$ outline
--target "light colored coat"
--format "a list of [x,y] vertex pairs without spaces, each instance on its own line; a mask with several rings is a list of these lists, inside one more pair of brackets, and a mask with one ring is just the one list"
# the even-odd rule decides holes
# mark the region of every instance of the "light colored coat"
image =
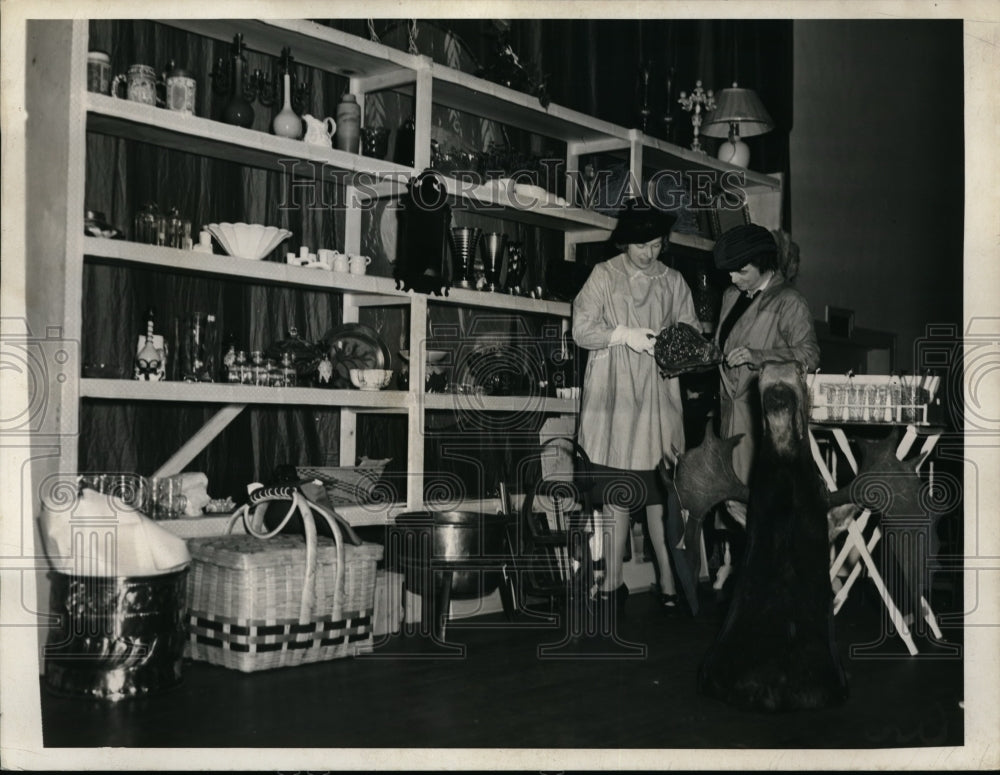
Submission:
[[590,351],[584,378],[580,419],[579,443],[595,463],[630,470],[652,470],[673,445],[679,452],[684,449],[681,394],[678,379],[661,379],[654,357],[636,352],[624,344],[608,347],[612,332],[618,325],[647,328],[657,333],[674,322],[685,322],[697,329],[699,325],[689,288],[680,273],[658,262],[643,270],[634,268],[623,254],[595,266],[573,304],[573,339],[579,346]]
[[[726,341],[723,352],[727,354],[738,347],[745,346],[760,352],[764,360],[798,361],[808,373],[819,365],[819,350],[812,316],[803,296],[776,274],[735,324]],[[729,368],[722,364],[720,388],[720,437],[724,439],[742,432],[744,436],[734,450],[734,471],[744,483],[748,482],[760,426],[757,381],[760,372],[744,366]],[[721,306],[720,326],[736,302],[740,292],[735,286],[729,286],[724,293]]]

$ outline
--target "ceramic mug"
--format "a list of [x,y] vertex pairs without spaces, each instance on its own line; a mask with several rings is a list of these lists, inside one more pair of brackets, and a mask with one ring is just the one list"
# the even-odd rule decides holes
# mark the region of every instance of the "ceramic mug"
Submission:
[[339,272],[346,273],[350,270],[349,262],[349,258],[346,254],[340,253],[335,251],[333,256],[331,265],[334,272]]
[[371,257],[360,255],[351,255],[349,258],[350,273],[360,275],[365,274],[367,266],[371,263]]
[[111,84],[111,96],[119,99],[118,90],[119,84],[126,83],[126,96],[128,100],[155,106],[159,103],[157,96],[157,86],[163,83],[158,81],[155,69],[147,65],[135,64],[130,66],[126,75],[116,75]]
[[318,261],[326,270],[332,270],[335,258],[338,254],[337,251],[330,249],[319,249],[317,252]]

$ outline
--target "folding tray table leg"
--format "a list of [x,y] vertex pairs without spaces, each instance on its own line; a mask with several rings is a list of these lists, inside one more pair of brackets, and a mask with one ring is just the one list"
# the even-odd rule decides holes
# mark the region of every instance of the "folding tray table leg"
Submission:
[[941,640],[945,639],[940,629],[935,615],[929,603],[923,595],[920,595],[920,601],[921,614],[930,627],[932,632],[936,639]]
[[[857,534],[862,537],[861,543],[856,545],[854,534],[849,530],[845,542],[832,565],[830,572],[832,581],[843,567],[852,548],[857,548],[860,554],[866,549],[870,552],[880,538],[880,533],[876,530],[866,546],[863,541],[863,532],[870,516],[870,511],[866,509],[850,523],[857,527]],[[834,598],[834,614],[836,615],[846,600],[853,585],[860,575],[862,564],[859,562],[854,564],[848,576],[842,583]]]
[[889,613],[890,619],[904,642],[911,656],[916,655],[918,651],[909,630],[899,610],[895,604],[866,546],[861,533],[853,522],[848,528],[849,534],[854,534],[860,554],[877,589]]

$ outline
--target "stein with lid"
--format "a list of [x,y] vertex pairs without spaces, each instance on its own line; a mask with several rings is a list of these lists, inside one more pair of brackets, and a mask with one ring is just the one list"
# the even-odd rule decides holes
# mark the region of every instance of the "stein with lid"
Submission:
[[197,83],[191,72],[185,69],[174,67],[173,62],[171,62],[165,75],[165,105],[168,109],[193,115],[195,114]]

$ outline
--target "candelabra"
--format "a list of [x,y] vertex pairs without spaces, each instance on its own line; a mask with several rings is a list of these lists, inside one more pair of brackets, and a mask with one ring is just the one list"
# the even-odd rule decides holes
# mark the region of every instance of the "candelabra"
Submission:
[[641,66],[640,77],[641,99],[641,106],[639,112],[642,131],[645,133],[648,128],[648,120],[651,113],[649,105],[649,97],[648,93],[651,67],[651,63],[647,61]]
[[252,104],[255,100],[265,107],[273,106],[278,96],[278,89],[276,83],[270,74],[265,74],[259,67],[249,74],[244,51],[245,47],[242,34],[236,34],[231,45],[228,62],[223,56],[218,58],[211,74],[213,90],[219,94],[229,95],[230,100],[224,108],[222,117],[225,122],[249,128],[253,123],[254,115]]
[[675,71],[675,67],[669,67],[667,72],[666,85],[665,113],[662,119],[664,124],[665,132],[665,139],[672,143],[674,140],[674,117],[672,114],[672,107],[674,104],[673,93],[673,82]]
[[712,90],[705,91],[702,87],[702,82],[697,79],[695,88],[690,95],[682,90],[678,101],[684,110],[692,113],[693,139],[691,147],[693,151],[705,153],[700,144],[699,136],[702,119],[702,110],[711,111],[716,107]]

